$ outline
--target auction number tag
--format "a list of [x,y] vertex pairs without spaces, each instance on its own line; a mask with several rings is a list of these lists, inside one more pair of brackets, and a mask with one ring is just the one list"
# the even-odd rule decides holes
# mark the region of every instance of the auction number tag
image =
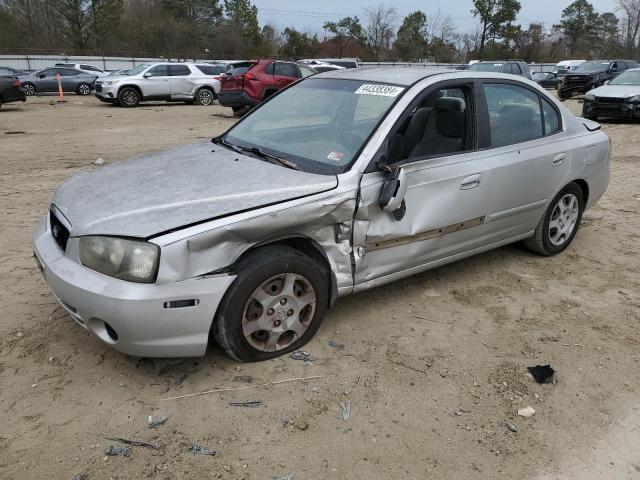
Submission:
[[362,84],[355,92],[355,94],[364,95],[370,95],[391,97],[395,97],[399,95],[405,88],[395,86],[376,84]]

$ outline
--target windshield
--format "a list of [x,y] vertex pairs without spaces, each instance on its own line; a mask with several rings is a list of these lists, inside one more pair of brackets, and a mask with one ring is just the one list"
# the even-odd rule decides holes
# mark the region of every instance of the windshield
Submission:
[[149,67],[149,65],[145,64],[141,64],[132,69],[126,71],[122,73],[122,75],[131,76],[133,76],[139,74]]
[[500,73],[504,64],[500,63],[475,63],[469,67],[469,71],[492,72],[496,72]]
[[364,144],[405,88],[397,86],[369,83],[355,80],[321,79],[310,77],[269,100],[228,131],[224,138],[228,142],[243,148],[258,147],[266,153],[277,156],[294,163],[303,170],[323,174],[336,174],[347,170]]
[[612,85],[625,85],[640,86],[640,70],[631,70],[623,73],[614,79],[609,83]]
[[541,72],[537,72],[532,74],[532,77],[536,79],[543,79],[547,78],[548,74],[546,73]]
[[606,71],[609,66],[609,62],[595,61],[590,61],[583,63],[576,68],[575,71],[589,72],[602,71]]

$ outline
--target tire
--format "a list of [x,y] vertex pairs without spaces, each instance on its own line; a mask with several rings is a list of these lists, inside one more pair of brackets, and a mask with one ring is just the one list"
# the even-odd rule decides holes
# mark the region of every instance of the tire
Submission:
[[140,102],[140,94],[135,88],[131,87],[123,87],[118,93],[118,103],[122,106],[128,108],[137,107]]
[[277,93],[277,90],[271,90],[273,89],[265,91],[263,98],[264,101],[274,94]]
[[544,215],[536,227],[534,235],[524,241],[525,246],[535,252],[545,256],[555,255],[566,249],[572,242],[579,229],[584,209],[584,198],[582,190],[576,183],[570,183],[555,196]]
[[194,97],[196,105],[207,106],[213,105],[215,98],[215,93],[207,88],[202,88],[197,90]]
[[[212,326],[212,333],[217,343],[231,358],[243,362],[251,362],[271,359],[300,348],[312,338],[320,326],[329,303],[329,273],[327,269],[299,251],[285,246],[267,246],[247,255],[239,264],[237,277],[228,290],[220,305]],[[254,296],[260,296],[262,304],[257,301]],[[268,324],[269,330],[259,328]],[[296,334],[291,328],[297,328]]]
[[91,94],[91,85],[90,85],[86,83],[81,83],[77,86],[76,91],[76,93],[80,95],[86,96]]
[[26,95],[31,96],[36,94],[36,90],[35,85],[29,82],[24,82],[21,86],[23,90],[24,90]]
[[250,110],[250,107],[232,107],[233,115],[236,117],[241,117],[245,114]]

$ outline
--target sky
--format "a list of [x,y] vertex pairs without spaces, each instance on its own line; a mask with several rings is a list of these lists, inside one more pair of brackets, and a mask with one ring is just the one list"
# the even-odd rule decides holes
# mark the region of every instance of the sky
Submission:
[[[324,35],[322,26],[325,21],[338,20],[340,17],[358,15],[362,21],[364,17],[364,8],[377,5],[377,1],[355,0],[318,0],[314,1],[288,0],[251,0],[259,8],[259,20],[261,25],[269,23],[283,29],[288,26],[293,26],[299,30]],[[459,32],[466,32],[472,30],[478,21],[470,13],[473,7],[472,0],[390,0],[380,2],[397,8],[400,18],[397,27],[399,27],[403,17],[409,13],[419,9],[425,12],[428,17],[437,13],[438,9],[452,17]],[[558,21],[564,8],[574,0],[521,0],[522,8],[518,20],[524,26],[534,22],[541,22],[549,27]],[[617,0],[590,0],[599,13],[615,11]]]

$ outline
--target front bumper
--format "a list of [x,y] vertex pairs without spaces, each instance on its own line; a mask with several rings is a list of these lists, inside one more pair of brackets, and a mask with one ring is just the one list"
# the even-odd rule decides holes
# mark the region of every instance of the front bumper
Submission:
[[105,85],[101,83],[95,83],[95,94],[98,98],[109,101],[114,101],[117,99],[118,89],[118,85]]
[[560,83],[558,94],[560,98],[569,98],[575,94],[585,94],[601,85],[595,82],[591,81],[584,83],[577,83],[579,84],[564,81],[561,85]]
[[631,120],[640,118],[640,103],[624,101],[624,99],[598,99],[594,101],[585,101],[583,108],[583,115],[598,117],[609,117],[627,119]]
[[252,107],[258,104],[259,102],[252,98],[247,94],[243,91],[220,91],[218,95],[218,100],[220,104],[225,107],[239,108],[244,107]]
[[[125,354],[148,357],[188,357],[204,355],[208,343],[210,328],[218,306],[224,294],[236,276],[220,275],[190,279],[170,284],[140,284],[119,280],[91,270],[65,255],[55,241],[51,233],[49,221],[46,216],[39,223],[33,237],[34,253],[48,285],[60,303],[77,323],[97,336],[100,340]],[[193,306],[183,306],[168,303],[182,300]]]

